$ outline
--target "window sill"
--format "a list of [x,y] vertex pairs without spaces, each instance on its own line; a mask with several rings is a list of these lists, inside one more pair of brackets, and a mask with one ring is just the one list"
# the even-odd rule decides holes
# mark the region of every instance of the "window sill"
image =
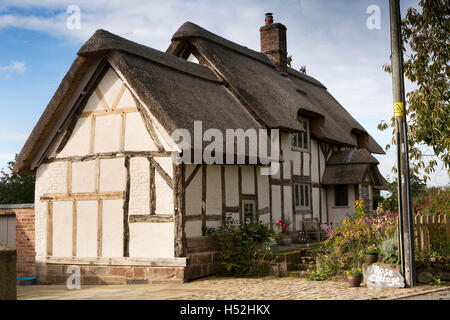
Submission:
[[296,152],[301,152],[310,153],[310,149],[304,149],[292,146],[291,147],[291,151]]
[[340,209],[351,208],[350,206],[333,206],[332,208]]

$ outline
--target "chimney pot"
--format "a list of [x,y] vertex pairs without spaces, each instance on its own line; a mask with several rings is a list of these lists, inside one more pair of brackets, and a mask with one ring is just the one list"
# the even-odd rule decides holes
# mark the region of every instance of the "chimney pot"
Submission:
[[265,16],[265,25],[271,25],[273,22],[273,17],[272,13],[266,13]]

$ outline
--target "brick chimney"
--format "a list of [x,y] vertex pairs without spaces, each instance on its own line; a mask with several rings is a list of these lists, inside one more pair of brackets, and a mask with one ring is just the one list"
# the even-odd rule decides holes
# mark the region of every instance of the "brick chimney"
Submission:
[[286,28],[283,24],[279,23],[273,23],[273,17],[272,13],[266,13],[265,18],[265,26],[260,28],[261,46],[261,51],[269,56],[274,62],[276,67],[281,74],[287,75],[287,53]]

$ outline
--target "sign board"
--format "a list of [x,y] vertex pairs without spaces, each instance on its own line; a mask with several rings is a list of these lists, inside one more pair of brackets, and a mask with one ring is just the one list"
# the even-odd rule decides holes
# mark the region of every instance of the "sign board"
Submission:
[[404,288],[405,284],[403,276],[396,270],[376,265],[370,265],[367,269],[366,273],[364,277],[367,287],[393,288]]

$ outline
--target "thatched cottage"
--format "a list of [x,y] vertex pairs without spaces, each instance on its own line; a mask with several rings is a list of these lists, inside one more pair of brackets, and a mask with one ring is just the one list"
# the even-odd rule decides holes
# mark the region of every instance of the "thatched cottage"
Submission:
[[[265,223],[288,218],[294,230],[302,230],[307,219],[316,218],[320,223],[338,221],[351,212],[355,199],[364,199],[369,209],[374,195],[386,184],[371,153],[384,154],[383,150],[357,121],[328,93],[326,87],[314,78],[289,67],[286,44],[286,27],[266,16],[266,25],[260,28],[261,53],[222,38],[190,22],[186,22],[176,32],[166,53],[122,38],[100,29],[79,49],[77,57],[35,127],[17,159],[15,171],[36,173],[35,211],[36,227],[36,258],[39,279],[54,283],[65,281],[67,265],[80,265],[84,283],[137,283],[161,280],[184,280],[214,273],[215,252],[210,240],[205,235],[205,227],[219,226],[227,213],[242,223],[248,215],[258,213]],[[177,162],[172,151],[179,150],[172,136],[173,131],[182,127],[192,133],[194,121],[202,121],[203,129],[214,128],[224,131],[229,128],[279,130],[281,167],[275,175],[261,175],[259,164],[202,164]]]

